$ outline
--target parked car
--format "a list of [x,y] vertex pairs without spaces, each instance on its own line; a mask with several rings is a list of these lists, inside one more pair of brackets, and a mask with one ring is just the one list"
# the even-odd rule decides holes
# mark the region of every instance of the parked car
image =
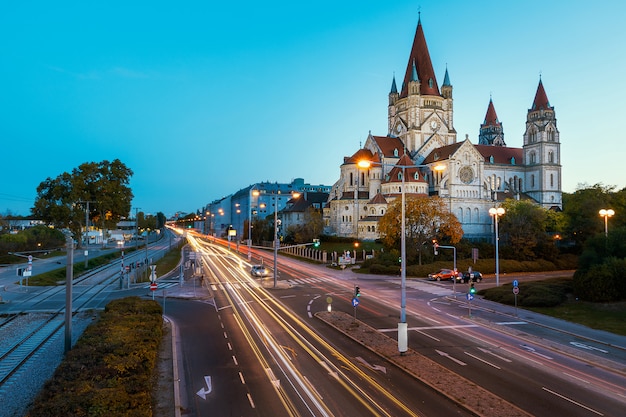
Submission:
[[263,265],[253,265],[251,269],[251,275],[255,277],[266,277],[270,275],[270,270],[266,267]]
[[454,276],[458,282],[462,276],[463,275],[459,272],[451,269],[442,269],[437,272],[429,274],[428,277],[429,280],[434,280],[438,281],[447,280],[452,280]]
[[464,283],[469,283],[471,279],[472,282],[480,282],[483,278],[481,273],[478,271],[474,271],[470,272],[465,272],[462,279]]

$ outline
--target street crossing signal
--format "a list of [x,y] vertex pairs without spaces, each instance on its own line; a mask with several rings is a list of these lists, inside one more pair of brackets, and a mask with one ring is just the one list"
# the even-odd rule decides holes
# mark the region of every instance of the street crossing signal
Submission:
[[360,287],[356,286],[355,289],[355,297],[360,297]]
[[316,249],[317,248],[320,246],[320,240],[318,239],[313,239],[313,245]]
[[436,240],[433,240],[433,243],[434,255],[438,255],[438,248],[439,246]]
[[474,295],[476,293],[476,289],[474,285],[474,283],[471,283],[469,291],[470,294]]

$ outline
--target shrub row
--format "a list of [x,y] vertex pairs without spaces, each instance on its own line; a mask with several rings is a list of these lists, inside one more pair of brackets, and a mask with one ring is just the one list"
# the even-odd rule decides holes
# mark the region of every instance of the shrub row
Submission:
[[98,321],[87,328],[76,345],[68,354],[53,376],[45,385],[26,417],[63,416],[69,417],[88,416],[105,416],[109,417],[126,416],[152,416],[152,380],[156,367],[162,334],[162,310],[159,304],[150,300],[142,300],[136,296],[109,302]]

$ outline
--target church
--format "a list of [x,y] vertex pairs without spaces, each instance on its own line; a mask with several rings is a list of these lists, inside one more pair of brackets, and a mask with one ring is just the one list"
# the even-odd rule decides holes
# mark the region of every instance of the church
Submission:
[[[484,239],[493,236],[493,220],[487,211],[508,198],[530,199],[543,208],[557,210],[562,208],[560,141],[554,109],[550,104],[541,79],[526,118],[525,131],[521,148],[507,146],[504,138],[503,123],[499,121],[493,101],[489,101],[484,121],[480,126],[478,144],[473,144],[467,136],[459,143],[454,125],[453,90],[447,67],[441,86],[437,82],[420,18],[417,27],[400,90],[394,75],[388,97],[388,133],[384,136],[369,134],[362,148],[344,160],[340,168],[340,177],[331,188],[328,203],[324,209],[325,230],[327,234],[364,240],[378,239],[378,221],[385,213],[388,203],[402,196],[440,196],[462,225],[465,239]],[[360,166],[362,161],[368,161],[367,169]]]

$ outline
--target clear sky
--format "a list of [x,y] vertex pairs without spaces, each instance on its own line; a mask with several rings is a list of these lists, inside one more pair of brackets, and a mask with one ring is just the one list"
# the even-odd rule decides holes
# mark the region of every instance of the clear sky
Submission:
[[39,183],[85,163],[120,158],[132,171],[133,206],[147,213],[191,211],[258,181],[287,182],[299,177],[312,184],[332,185],[338,178],[343,157],[352,155],[371,133],[387,135],[387,103],[393,75],[403,78],[419,12],[439,85],[447,66],[454,89],[455,123],[458,141],[468,135],[475,144],[491,95],[509,147],[521,147],[527,111],[533,101],[540,75],[551,104],[555,107],[561,142],[563,190],[571,193],[581,184],[626,187],[626,150],[624,129],[626,84],[626,1],[551,1],[319,0],[311,2],[289,1],[116,1],[5,1],[0,8],[0,213],[28,215]]

